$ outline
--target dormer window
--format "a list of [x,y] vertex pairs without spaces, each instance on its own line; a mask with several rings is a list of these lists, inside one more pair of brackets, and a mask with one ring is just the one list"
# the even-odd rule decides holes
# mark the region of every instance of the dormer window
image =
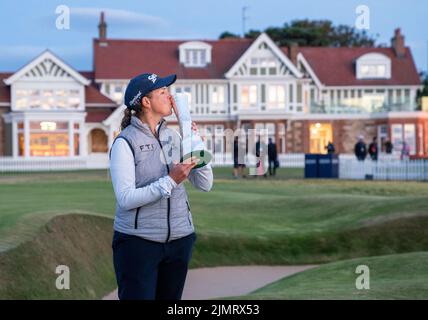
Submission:
[[185,67],[206,67],[211,61],[211,45],[203,42],[187,42],[179,45],[179,57],[180,63],[184,64]]
[[389,79],[391,76],[391,63],[390,59],[385,55],[377,53],[369,53],[364,55],[357,59],[356,64],[356,73],[357,79]]

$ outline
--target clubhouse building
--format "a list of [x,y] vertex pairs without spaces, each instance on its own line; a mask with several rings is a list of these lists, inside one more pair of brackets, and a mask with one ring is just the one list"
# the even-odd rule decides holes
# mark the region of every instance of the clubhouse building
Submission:
[[[206,142],[208,149],[217,152],[230,152],[222,132],[226,129],[267,129],[270,137],[276,142],[279,153],[326,153],[325,147],[329,141],[333,142],[338,153],[351,153],[358,136],[363,135],[367,144],[376,136],[379,150],[384,151],[384,142],[389,140],[393,143],[395,152],[400,152],[402,141],[406,141],[413,156],[428,156],[428,111],[417,111],[416,94],[422,86],[410,49],[406,45],[400,29],[395,30],[390,47],[329,48],[321,47],[280,47],[264,33],[254,39],[199,40],[195,41],[165,40],[140,40],[108,39],[107,26],[102,13],[99,25],[99,37],[93,40],[93,71],[77,71],[52,52],[46,50],[20,69],[9,73],[0,73],[0,156],[17,158],[64,157],[69,158],[80,157],[105,156],[119,129],[124,107],[122,103],[125,88],[130,78],[144,72],[153,72],[163,76],[174,73],[179,77],[170,92],[182,92],[188,94],[193,119],[208,136]],[[177,123],[173,115],[168,121],[171,127],[177,127]]]

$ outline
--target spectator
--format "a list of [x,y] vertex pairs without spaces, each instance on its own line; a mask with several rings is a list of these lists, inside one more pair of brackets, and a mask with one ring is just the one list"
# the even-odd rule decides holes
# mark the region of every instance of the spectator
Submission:
[[264,159],[263,155],[265,154],[265,150],[266,144],[261,142],[260,137],[256,143],[256,147],[257,167],[257,175],[262,175],[266,178],[267,176],[264,165]]
[[390,140],[387,140],[385,143],[385,151],[387,154],[391,154],[393,150],[393,145]]
[[327,150],[327,154],[333,154],[335,153],[335,149],[334,144],[330,141],[329,141],[327,146],[325,147]]
[[269,175],[272,176],[272,175],[275,176],[276,174],[276,169],[278,168],[279,164],[277,156],[277,151],[276,146],[275,142],[274,144],[271,138],[269,138],[268,149],[268,160],[269,166],[268,164]]
[[360,161],[364,161],[366,157],[367,153],[367,149],[363,136],[360,135],[358,139],[358,142],[355,144],[354,151],[356,158]]
[[373,161],[377,161],[378,155],[377,137],[374,137],[372,141],[369,146],[368,151],[368,152],[370,156]]
[[239,139],[236,135],[234,138],[234,148],[233,155],[234,159],[233,176],[236,180],[240,175],[242,178],[246,178],[246,176],[244,173],[245,164],[244,163],[246,150],[241,145],[241,149],[240,146]]
[[410,155],[410,146],[405,142],[407,141],[403,141],[402,144],[401,156],[400,159],[403,160],[408,160]]

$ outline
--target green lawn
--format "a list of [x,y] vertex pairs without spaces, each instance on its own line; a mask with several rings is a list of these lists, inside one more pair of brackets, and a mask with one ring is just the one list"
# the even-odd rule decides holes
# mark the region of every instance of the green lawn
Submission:
[[[428,299],[428,268],[428,252],[422,252],[412,253],[382,256],[369,258],[361,258],[331,263],[282,279],[257,290],[250,294],[238,299],[348,299]],[[369,289],[357,289],[356,282],[361,273],[357,274],[356,269],[360,264],[369,267]]]
[[[428,184],[419,182],[341,181],[337,180],[303,180],[303,169],[281,169],[276,178],[251,177],[244,179],[231,179],[231,168],[215,168],[215,184],[211,192],[205,193],[194,189],[187,183],[191,208],[198,235],[191,267],[249,264],[285,264],[322,263],[360,257],[422,251],[428,251],[428,207],[427,202]],[[90,250],[78,261],[74,261],[75,265],[87,264],[93,255],[99,259],[91,267],[106,269],[110,279],[104,283],[113,283],[110,242],[114,212],[114,196],[107,171],[99,171],[0,175],[0,287],[11,279],[1,274],[1,270],[9,270],[16,275],[12,278],[31,280],[25,273],[33,268],[31,260],[21,260],[32,253],[55,249],[33,240],[44,234],[53,238],[50,244],[67,251],[68,239],[74,239],[79,228],[69,229],[65,226],[67,239],[51,233],[44,227],[56,216],[64,216],[64,223],[74,214],[99,216],[100,220],[84,223],[83,233],[95,221],[102,221],[96,229],[106,240]],[[98,297],[97,284],[103,279],[95,279],[92,288],[82,295],[83,289],[70,297]],[[20,296],[18,285],[12,286],[17,293],[12,296]],[[26,293],[21,295],[33,297],[40,296],[40,292],[33,295]],[[25,261],[31,265],[17,264],[13,261]],[[95,266],[99,261],[103,261],[101,266]],[[82,276],[88,284],[87,276]]]

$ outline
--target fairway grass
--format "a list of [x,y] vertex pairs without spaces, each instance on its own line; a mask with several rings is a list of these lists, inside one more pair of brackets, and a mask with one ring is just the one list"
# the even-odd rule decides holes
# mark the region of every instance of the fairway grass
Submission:
[[[216,168],[213,190],[207,193],[196,190],[186,181],[193,218],[198,236],[190,268],[214,266],[241,265],[318,264],[354,258],[413,252],[428,251],[428,204],[428,184],[419,182],[343,181],[335,180],[309,180],[297,179],[302,173],[301,169],[281,169],[277,178],[250,177],[246,179],[231,179],[231,168]],[[111,255],[111,242],[115,200],[110,180],[106,171],[44,173],[0,176],[0,298],[21,298],[96,299],[111,291],[115,286]],[[64,293],[55,289],[55,265],[71,264],[74,292]]]
[[[417,252],[411,253],[390,255],[355,259],[331,263],[282,279],[257,290],[248,295],[239,297],[239,299],[344,299],[428,299],[428,252]],[[355,269],[359,266],[367,266],[369,271],[367,280],[369,284],[368,289],[357,289],[356,283],[362,283],[357,278],[361,275],[361,271],[357,274]]]

